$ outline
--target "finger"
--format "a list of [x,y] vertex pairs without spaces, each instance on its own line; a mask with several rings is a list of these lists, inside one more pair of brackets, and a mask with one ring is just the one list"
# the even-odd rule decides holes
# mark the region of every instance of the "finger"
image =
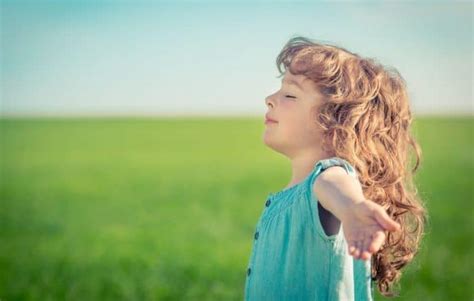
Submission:
[[356,248],[353,255],[356,259],[357,258],[360,256],[361,250],[360,252],[361,248],[361,244],[359,239],[357,242],[356,240]]
[[369,236],[365,238],[363,244],[363,249],[362,253],[361,258],[365,260],[369,259],[371,255],[369,249],[371,241],[371,237]]
[[348,251],[351,256],[355,250],[355,246],[354,242],[351,241],[349,245],[349,247]]
[[378,223],[382,225],[386,230],[393,231],[397,231],[401,229],[401,228],[400,224],[391,219],[386,212],[386,211],[381,208],[379,208],[376,212],[375,216]]
[[371,254],[367,251],[363,251],[361,257],[360,255],[360,259],[364,260],[368,260],[371,256]]
[[368,251],[369,249],[370,244],[371,240],[371,237],[369,236],[365,237],[364,236],[363,245],[363,251]]
[[386,236],[384,232],[382,231],[377,231],[374,235],[371,243],[369,247],[369,251],[372,253],[374,253],[378,251],[383,244],[385,240]]
[[363,255],[366,253],[365,244],[364,240],[360,240],[359,245],[359,252],[358,259],[364,260],[366,256],[367,255]]
[[353,241],[353,246],[351,254],[353,257],[356,257],[357,245],[357,241]]

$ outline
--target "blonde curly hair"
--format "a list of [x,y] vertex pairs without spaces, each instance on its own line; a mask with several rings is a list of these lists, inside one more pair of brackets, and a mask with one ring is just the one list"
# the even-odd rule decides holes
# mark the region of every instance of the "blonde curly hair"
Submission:
[[[398,233],[386,232],[386,241],[380,250],[372,256],[372,280],[377,282],[378,289],[383,296],[390,297],[399,296],[391,291],[401,276],[401,269],[413,260],[418,251],[428,217],[427,212],[419,197],[412,176],[419,167],[421,158],[421,148],[409,131],[412,120],[405,80],[395,68],[383,66],[374,59],[362,57],[339,46],[314,41],[304,37],[297,36],[289,40],[279,54],[276,60],[278,70],[282,76],[287,69],[294,75],[304,75],[314,81],[325,99],[320,107],[317,122],[323,130],[322,148],[329,153],[342,158],[353,164],[359,176],[365,198],[375,202],[385,208],[389,216],[401,225],[401,229]],[[414,168],[410,171],[409,164],[410,146],[412,147],[416,161]]]

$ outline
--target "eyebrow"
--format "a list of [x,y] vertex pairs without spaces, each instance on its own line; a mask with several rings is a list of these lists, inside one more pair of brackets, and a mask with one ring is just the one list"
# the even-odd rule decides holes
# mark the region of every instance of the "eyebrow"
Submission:
[[300,90],[304,91],[303,87],[297,82],[293,80],[286,80],[286,81],[282,79],[281,82],[283,83],[287,83],[289,85],[293,85],[297,86]]

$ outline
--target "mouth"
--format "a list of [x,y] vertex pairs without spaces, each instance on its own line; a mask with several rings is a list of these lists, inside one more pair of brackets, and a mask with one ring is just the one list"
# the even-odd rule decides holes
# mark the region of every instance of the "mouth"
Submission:
[[270,119],[265,119],[265,124],[274,124],[279,123],[277,121]]

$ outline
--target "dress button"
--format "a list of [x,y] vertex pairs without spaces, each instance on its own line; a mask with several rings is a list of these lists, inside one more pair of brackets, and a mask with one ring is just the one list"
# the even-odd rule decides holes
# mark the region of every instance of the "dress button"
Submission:
[[256,240],[257,240],[259,236],[259,232],[257,231],[254,236]]
[[250,275],[251,272],[251,268],[248,268],[247,273],[247,275]]
[[269,199],[268,199],[265,204],[267,208],[271,203],[271,200]]

